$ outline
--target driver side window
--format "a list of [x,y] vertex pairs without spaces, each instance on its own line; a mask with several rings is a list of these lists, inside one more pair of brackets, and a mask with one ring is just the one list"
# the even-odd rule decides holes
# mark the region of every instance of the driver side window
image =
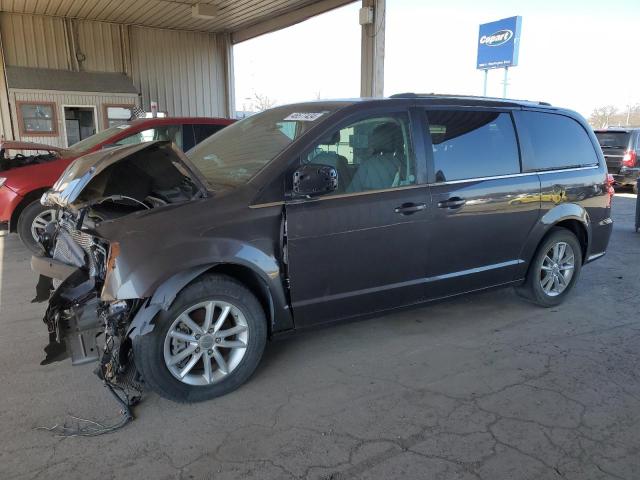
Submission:
[[407,114],[373,117],[350,124],[325,136],[303,159],[303,163],[333,166],[338,171],[338,187],[335,193],[355,193],[373,190],[381,190],[416,184],[415,162],[411,144],[410,125]]

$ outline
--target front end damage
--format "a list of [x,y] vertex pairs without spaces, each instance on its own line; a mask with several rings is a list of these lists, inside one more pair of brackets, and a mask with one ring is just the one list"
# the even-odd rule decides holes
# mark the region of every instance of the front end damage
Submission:
[[49,301],[43,320],[47,327],[49,342],[44,349],[45,357],[40,364],[44,365],[70,358],[73,366],[99,361],[95,373],[111,388],[123,393],[121,400],[129,406],[138,402],[142,392],[142,380],[135,367],[131,341],[127,334],[131,319],[141,304],[141,300],[103,301],[101,295],[110,258],[117,253],[117,243],[109,243],[79,230],[69,231],[69,212],[59,212],[59,218],[48,226],[42,242],[50,256],[33,256],[32,268],[40,274],[35,301]]
[[[131,336],[132,320],[145,303],[143,298],[119,298],[114,289],[114,277],[121,281],[116,263],[120,253],[118,238],[105,239],[100,233],[100,224],[117,222],[119,218],[174,203],[189,201],[201,195],[201,187],[188,175],[186,166],[177,165],[173,147],[165,142],[155,142],[149,145],[136,146],[82,157],[72,164],[40,202],[56,210],[55,220],[47,225],[40,238],[43,254],[32,257],[31,268],[40,275],[34,301],[49,301],[43,320],[47,326],[49,339],[42,365],[69,358],[74,366],[99,361],[95,372],[112,392],[119,391],[118,401],[127,407],[139,400],[142,390],[142,379],[135,366]],[[137,177],[132,181],[130,174]]]

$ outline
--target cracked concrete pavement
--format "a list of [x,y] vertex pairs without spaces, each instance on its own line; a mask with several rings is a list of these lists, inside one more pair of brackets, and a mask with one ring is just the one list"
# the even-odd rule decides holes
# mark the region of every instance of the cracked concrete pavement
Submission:
[[544,310],[521,301],[511,290],[499,290],[455,299],[419,309],[305,333],[269,345],[260,368],[246,386],[227,396],[201,404],[179,406],[150,393],[135,411],[137,420],[116,433],[94,438],[61,438],[36,428],[63,422],[70,415],[108,422],[117,419],[117,408],[92,372],[93,364],[72,368],[68,361],[40,367],[47,335],[41,320],[44,304],[30,304],[36,279],[28,268],[29,255],[14,235],[0,237],[1,279],[0,286],[0,478],[5,480],[66,478],[245,479],[393,479],[639,479],[640,473],[640,235],[632,231],[634,196],[622,193],[614,199],[614,232],[607,257],[585,267],[573,296],[560,307]]

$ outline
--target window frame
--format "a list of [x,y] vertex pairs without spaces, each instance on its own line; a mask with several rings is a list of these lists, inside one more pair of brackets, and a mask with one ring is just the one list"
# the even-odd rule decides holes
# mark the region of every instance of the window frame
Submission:
[[134,104],[122,104],[102,103],[103,123],[103,129],[110,128],[109,121],[108,113],[108,109],[112,107],[130,109],[133,114],[133,109],[137,106]]
[[[525,173],[523,169],[523,155],[520,138],[516,122],[511,108],[478,106],[479,107],[465,106],[430,105],[422,107],[423,115],[424,128],[422,129],[425,141],[428,181],[429,185],[443,185],[455,183],[463,183],[481,180],[499,178],[508,178],[514,176],[519,176]],[[432,139],[429,133],[430,124],[428,114],[429,111],[444,111],[468,111],[496,113],[509,115],[514,133],[518,155],[518,163],[519,171],[511,174],[491,175],[439,182],[436,181],[435,162]]]
[[[575,118],[560,111],[549,111],[541,109],[524,108],[514,113],[513,118],[516,128],[516,132],[520,132],[520,137],[522,143],[521,164],[521,171],[525,174],[536,174],[548,172],[582,169],[598,167],[601,163],[600,153],[602,155],[602,150],[596,137],[595,134],[586,129],[584,124]],[[526,169],[524,165],[528,164],[527,159],[534,151],[534,147],[528,131],[524,123],[523,115],[527,112],[540,113],[564,117],[575,123],[583,130],[591,145],[596,159],[595,163],[580,165],[571,165],[560,167],[538,168]]]
[[[414,105],[396,106],[359,110],[342,118],[337,122],[317,133],[311,141],[306,142],[305,146],[300,150],[300,154],[295,156],[284,171],[285,193],[285,202],[315,201],[325,199],[332,199],[353,196],[367,195],[414,188],[424,187],[427,183],[426,160],[424,148],[424,138],[421,130],[422,120],[420,116],[421,108]],[[364,120],[380,117],[406,114],[409,123],[410,147],[413,155],[415,166],[415,184],[379,189],[354,192],[330,193],[309,198],[293,197],[292,192],[292,180],[293,173],[302,163],[302,159],[307,157],[321,139],[332,133]]]
[[[40,137],[56,137],[59,135],[58,114],[57,110],[58,106],[56,102],[23,100],[16,100],[16,110],[18,125],[18,129],[21,136]],[[22,105],[50,106],[52,110],[52,122],[53,130],[50,132],[32,131],[26,129],[22,112]]]

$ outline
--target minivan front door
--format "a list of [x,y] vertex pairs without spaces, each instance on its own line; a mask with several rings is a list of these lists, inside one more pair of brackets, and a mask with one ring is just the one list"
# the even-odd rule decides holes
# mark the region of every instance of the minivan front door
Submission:
[[537,174],[521,174],[519,151],[512,119],[509,112],[458,109],[454,110],[431,110],[427,112],[429,137],[433,154],[429,162],[432,198],[430,239],[429,239],[431,259],[428,266],[427,294],[429,298],[438,298],[510,282],[523,275],[524,261],[521,257],[521,251],[530,232],[539,217],[540,207],[540,183]]
[[300,327],[384,310],[425,300],[423,281],[426,271],[427,233],[430,198],[429,187],[419,180],[424,177],[424,168],[417,170],[408,114],[383,114],[352,123],[329,135],[301,158],[304,163],[330,165],[338,170],[338,190],[332,194],[315,198],[290,200],[286,204],[288,269],[292,304],[296,326]]

